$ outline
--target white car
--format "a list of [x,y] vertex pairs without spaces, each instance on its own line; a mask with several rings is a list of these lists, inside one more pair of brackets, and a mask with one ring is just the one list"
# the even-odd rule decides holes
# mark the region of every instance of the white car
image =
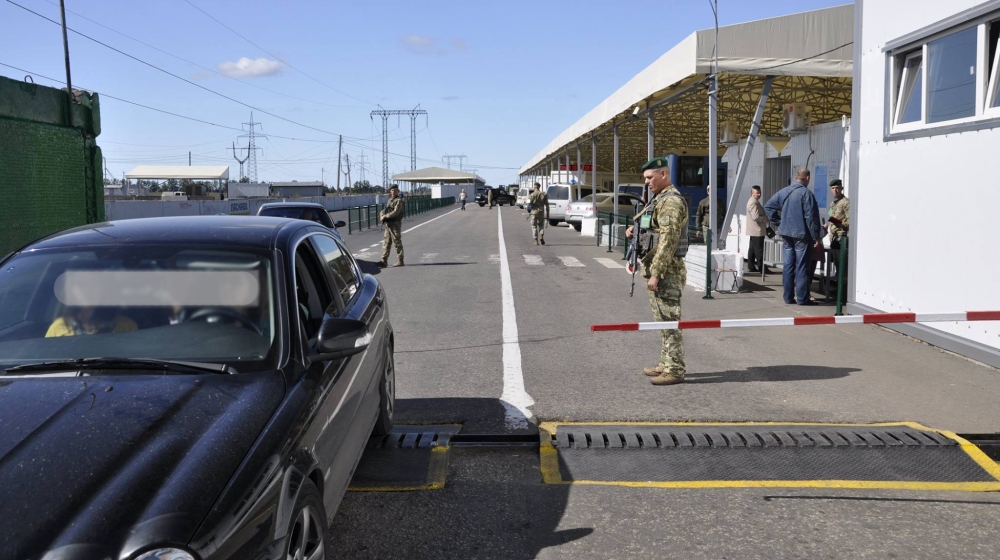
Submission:
[[[556,226],[561,222],[566,221],[566,210],[569,204],[578,201],[577,194],[577,190],[580,189],[581,200],[591,195],[595,192],[594,188],[586,185],[566,184],[553,184],[547,187],[546,193],[549,203],[549,225]],[[596,193],[601,194],[604,189],[598,188]],[[576,226],[578,231],[580,226]]]
[[518,192],[516,200],[517,207],[524,209],[527,205],[530,194],[529,190],[525,188],[521,188]]
[[[596,204],[594,199],[595,195],[589,195],[576,202],[569,203],[565,212],[565,221],[571,225],[577,231],[581,231],[583,218],[592,218],[597,217],[599,213],[614,213],[614,193],[596,193]],[[629,194],[618,193],[618,216],[634,216],[643,206],[642,199]]]

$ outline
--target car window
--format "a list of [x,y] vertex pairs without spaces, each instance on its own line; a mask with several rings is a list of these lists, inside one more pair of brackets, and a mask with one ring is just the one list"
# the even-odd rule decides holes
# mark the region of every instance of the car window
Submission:
[[[335,240],[324,235],[316,235],[311,237],[316,246],[318,251],[323,257],[329,269],[335,283],[335,288],[338,292],[341,300],[345,306],[353,297],[358,290],[359,283],[354,264],[347,251]],[[345,309],[339,309],[341,314]]]
[[296,250],[295,263],[295,280],[297,309],[305,338],[310,344],[317,336],[324,314],[333,302],[332,296],[326,288],[326,281],[324,276],[320,271],[309,243],[301,243]]
[[570,195],[569,188],[562,186],[551,186],[546,190],[547,197],[551,200],[568,200]]
[[265,207],[260,210],[259,215],[261,216],[280,217],[306,220],[321,224],[329,228],[333,228],[332,220],[327,212],[320,208],[296,206],[278,206],[274,207]]

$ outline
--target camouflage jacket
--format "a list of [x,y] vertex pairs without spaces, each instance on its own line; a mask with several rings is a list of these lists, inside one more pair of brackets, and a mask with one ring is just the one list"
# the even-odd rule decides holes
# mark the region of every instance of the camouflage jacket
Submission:
[[658,234],[658,240],[654,250],[647,253],[643,258],[643,276],[649,278],[653,276],[662,279],[669,275],[677,274],[685,266],[683,255],[686,250],[687,238],[688,211],[686,201],[672,185],[659,194],[653,202],[654,207],[649,228]]
[[401,196],[393,199],[391,197],[387,202],[383,211],[383,222],[401,222],[403,217],[404,211],[403,202]]
[[549,204],[547,196],[545,193],[539,190],[532,193],[529,198],[528,204],[530,207],[530,213],[533,215],[548,215],[548,210]]
[[848,235],[850,208],[850,202],[846,195],[837,200],[829,211],[829,216],[838,219],[843,223],[844,227],[840,227],[830,222],[828,228],[832,240],[836,240]]

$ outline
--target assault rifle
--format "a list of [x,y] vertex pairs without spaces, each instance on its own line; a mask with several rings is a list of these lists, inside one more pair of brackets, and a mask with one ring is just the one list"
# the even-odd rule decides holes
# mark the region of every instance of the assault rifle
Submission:
[[646,243],[642,244],[641,233],[645,230],[649,230],[651,217],[649,212],[653,207],[652,201],[633,219],[633,234],[625,257],[627,261],[626,271],[631,274],[630,298],[634,296],[635,275],[640,266],[640,261],[651,248],[653,239],[652,235],[647,235]]

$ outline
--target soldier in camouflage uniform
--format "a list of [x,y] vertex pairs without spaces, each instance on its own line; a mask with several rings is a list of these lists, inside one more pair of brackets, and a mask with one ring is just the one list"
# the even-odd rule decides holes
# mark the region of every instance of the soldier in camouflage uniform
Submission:
[[380,216],[380,220],[384,223],[385,227],[382,249],[382,256],[378,266],[383,267],[388,266],[387,260],[390,254],[391,247],[395,245],[397,256],[397,262],[394,267],[404,267],[404,251],[401,236],[401,225],[404,212],[403,202],[399,195],[399,189],[397,185],[393,185],[390,189],[390,198]]
[[834,197],[834,203],[829,210],[829,217],[834,218],[840,221],[842,225],[838,226],[831,221],[829,223],[828,230],[830,234],[831,244],[831,248],[838,249],[842,238],[848,235],[850,207],[850,201],[843,193],[843,187],[841,179],[835,179],[830,182],[830,187]]
[[534,245],[545,245],[544,236],[544,231],[546,220],[549,219],[549,202],[546,194],[542,192],[540,183],[535,182],[534,189],[529,198],[530,216]]
[[[651,193],[656,195],[645,212],[651,213],[650,232],[658,234],[657,245],[642,258],[642,272],[647,281],[651,307],[656,321],[679,321],[681,317],[681,298],[686,281],[686,270],[684,259],[687,249],[687,234],[688,213],[686,201],[673,186],[670,177],[667,158],[660,157],[649,161],[642,167],[645,183]],[[651,383],[655,385],[670,385],[683,382],[686,371],[682,335],[679,330],[661,330],[662,342],[660,360],[657,366],[644,368],[643,372],[652,378]],[[629,227],[626,232],[627,238],[639,233]]]

